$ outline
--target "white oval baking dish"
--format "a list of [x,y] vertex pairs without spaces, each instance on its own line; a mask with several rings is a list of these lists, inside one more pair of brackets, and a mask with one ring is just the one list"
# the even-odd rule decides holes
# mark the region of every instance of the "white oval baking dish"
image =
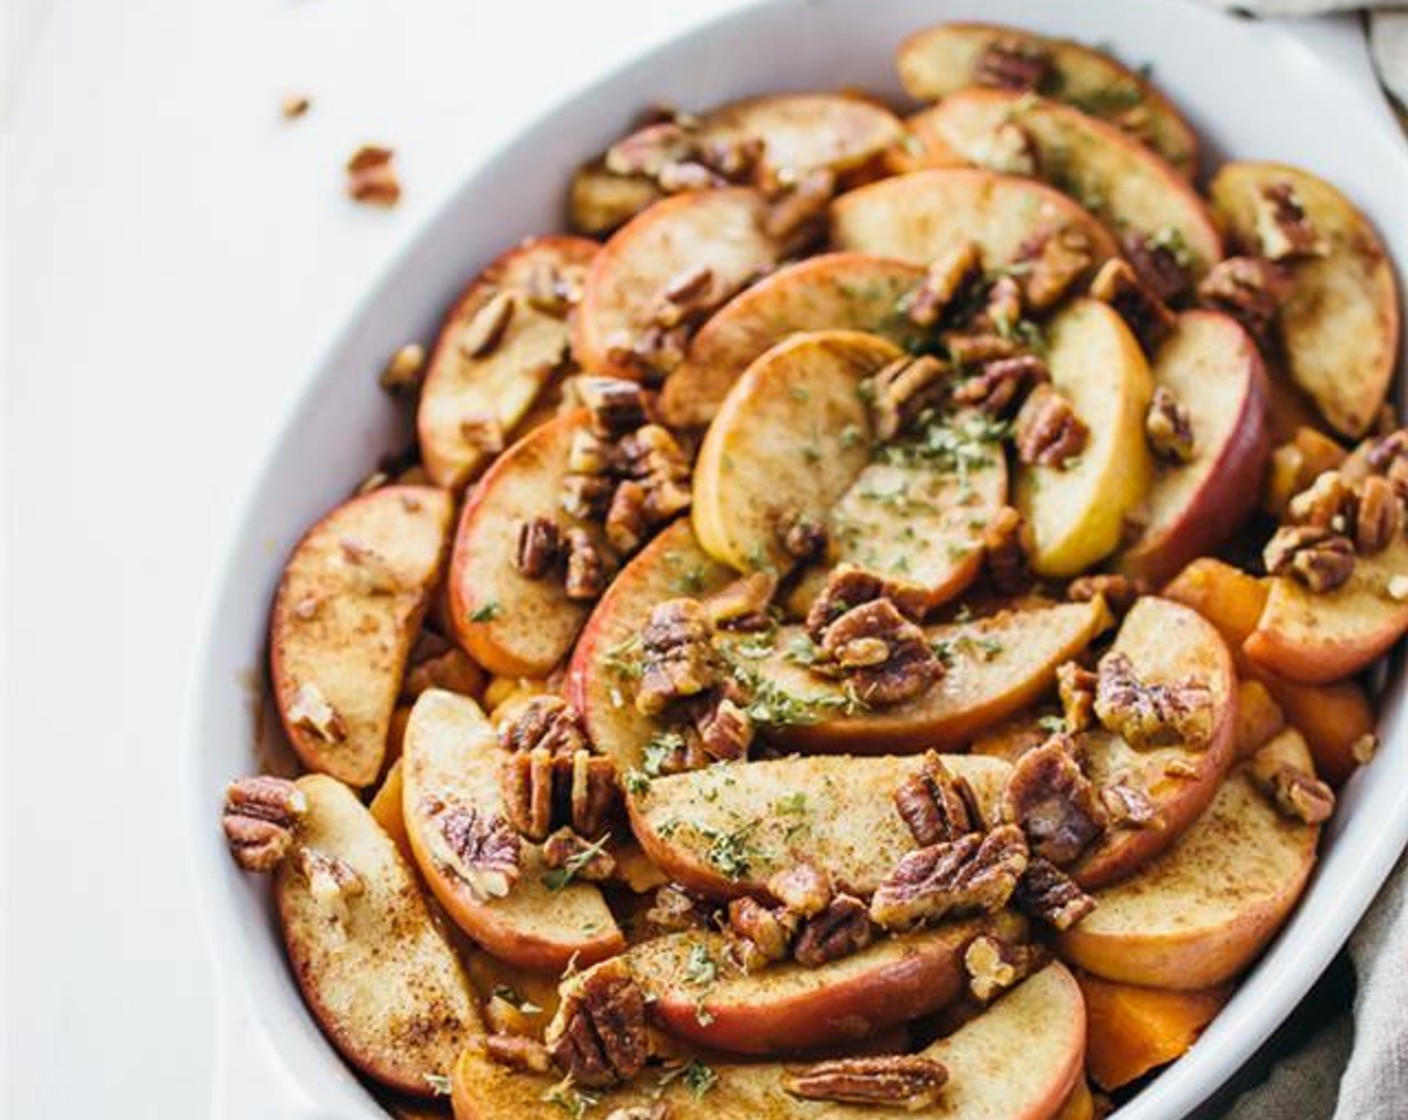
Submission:
[[[246,686],[252,672],[262,680],[266,613],[282,558],[310,521],[347,493],[383,453],[404,446],[409,434],[371,375],[388,352],[408,338],[429,338],[440,314],[463,281],[517,237],[560,227],[565,186],[574,164],[604,146],[648,99],[695,108],[766,90],[859,86],[898,96],[890,58],[903,33],[952,17],[1004,21],[1113,46],[1126,61],[1146,62],[1205,137],[1207,166],[1228,154],[1303,164],[1340,185],[1374,220],[1400,266],[1408,260],[1408,151],[1373,79],[1356,20],[1253,24],[1182,0],[1091,0],[1060,5],[1033,0],[774,0],[680,37],[573,97],[481,165],[383,276],[376,278],[272,442],[231,538],[228,563],[213,594],[182,747],[191,866],[217,980],[219,1028],[211,1114],[223,1120],[382,1116],[382,1111],[316,1029],[288,972],[264,881],[242,875],[226,853],[216,819],[226,780],[255,767],[255,719]],[[1346,789],[1312,885],[1290,924],[1196,1046],[1118,1114],[1121,1120],[1169,1120],[1187,1115],[1222,1085],[1284,1019],[1344,942],[1408,840],[1408,738],[1401,657],[1390,675],[1379,756]]]

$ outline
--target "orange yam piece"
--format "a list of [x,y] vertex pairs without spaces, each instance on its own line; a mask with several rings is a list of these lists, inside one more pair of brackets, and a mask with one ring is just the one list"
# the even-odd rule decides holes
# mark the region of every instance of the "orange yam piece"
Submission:
[[1076,974],[1087,1007],[1087,1071],[1092,1080],[1105,1091],[1114,1090],[1184,1054],[1226,1002],[1229,994],[1224,988],[1198,991],[1167,991],[1117,983],[1080,973]]

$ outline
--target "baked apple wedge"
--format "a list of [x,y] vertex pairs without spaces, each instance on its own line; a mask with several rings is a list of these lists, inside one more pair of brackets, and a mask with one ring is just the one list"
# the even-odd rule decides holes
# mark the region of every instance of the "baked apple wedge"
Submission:
[[[1085,1012],[1079,988],[1068,970],[1055,962],[1038,971],[967,1024],[921,1051],[917,1057],[941,1064],[947,1075],[940,1094],[928,1103],[846,1104],[807,1098],[803,1078],[809,1067],[800,1063],[787,1066],[768,1063],[711,1068],[698,1064],[644,1072],[631,1084],[593,1097],[604,1116],[621,1109],[667,1107],[669,1120],[789,1120],[802,1115],[851,1120],[1054,1120],[1082,1077],[1085,1041]],[[452,1094],[456,1120],[552,1120],[561,1116],[564,1097],[570,1112],[579,1096],[570,1086],[554,1085],[550,1076],[530,1076],[490,1061],[478,1047],[468,1047],[456,1063]],[[680,1076],[691,1068],[696,1076]]]
[[1176,239],[1189,268],[1199,278],[1223,257],[1221,239],[1208,208],[1182,173],[1120,129],[1067,105],[1017,92],[976,88],[959,91],[908,121],[909,132],[924,146],[954,158],[955,162],[1036,176],[1074,198],[1118,234],[1130,232]]
[[458,492],[506,446],[552,376],[567,361],[569,345],[568,315],[588,264],[600,246],[586,239],[560,236],[531,239],[500,256],[472,282],[451,309],[430,358],[417,409],[417,427],[424,466],[433,483]]
[[771,737],[785,744],[834,753],[910,752],[931,748],[959,749],[975,736],[1037,700],[1054,685],[1059,665],[1077,656],[1113,622],[1105,603],[1098,598],[1090,602],[1063,604],[1028,603],[981,618],[925,627],[926,636],[947,666],[944,675],[921,697],[886,709],[860,710],[848,703],[842,685],[809,672],[806,665],[811,646],[800,626],[780,629],[771,656],[740,661],[745,673],[756,676],[755,689],[767,699],[759,714]]
[[[665,334],[678,328],[688,311],[717,307],[778,261],[784,247],[766,232],[769,205],[759,192],[749,188],[725,188],[683,193],[653,204],[614,234],[592,261],[573,323],[572,348],[575,359],[590,372],[629,378],[660,377],[673,367],[664,353],[671,348]],[[668,304],[680,316],[669,327],[660,321]]]
[[1068,39],[1051,38],[1021,29],[982,23],[947,23],[908,35],[897,50],[896,65],[902,85],[914,98],[937,102],[969,86],[1003,87],[1017,81],[1030,90],[1104,120],[1152,148],[1189,179],[1195,177],[1197,168],[1197,138],[1192,128],[1172,104],[1140,74],[1104,52]]
[[1347,437],[1363,436],[1377,416],[1392,376],[1399,350],[1400,314],[1396,280],[1382,244],[1369,222],[1337,189],[1310,173],[1280,164],[1235,162],[1224,165],[1210,184],[1210,199],[1231,240],[1244,250],[1281,262],[1289,275],[1289,292],[1275,321],[1290,378],[1311,397],[1328,424]]
[[[859,895],[870,895],[903,855],[914,848],[914,838],[894,804],[894,791],[924,764],[924,756],[870,758],[803,756],[766,761],[721,763],[699,770],[657,778],[635,785],[629,804],[634,832],[650,859],[674,880],[704,896],[721,898],[762,892],[773,873],[810,862]],[[944,765],[971,784],[985,820],[991,821],[1011,767],[998,759],[945,755]]]
[[925,266],[970,242],[978,248],[985,269],[995,270],[1014,261],[1033,237],[1047,230],[1079,230],[1092,248],[1093,266],[1119,253],[1114,239],[1090,213],[1060,191],[1034,181],[975,168],[953,167],[920,171],[883,180],[842,194],[831,206],[831,237],[835,247]]
[[1031,533],[1030,565],[1037,574],[1053,578],[1072,578],[1118,549],[1128,517],[1148,493],[1153,480],[1153,462],[1145,437],[1145,420],[1153,394],[1152,376],[1139,345],[1120,317],[1106,305],[1083,298],[1065,307],[1049,324],[1049,365],[1053,388],[1064,399],[1087,433],[1084,446],[1074,459],[1051,465],[1024,463],[1018,468],[1014,501]]
[[1236,769],[1221,786],[1208,809],[1171,850],[1130,879],[1095,894],[1097,906],[1084,920],[1058,937],[1061,956],[1098,976],[1127,983],[1171,989],[1203,989],[1227,982],[1246,968],[1273,937],[1300,896],[1315,861],[1320,816],[1332,803],[1327,790],[1316,782],[1308,750],[1296,731],[1286,731]]
[[308,1005],[333,1044],[355,1067],[384,1085],[415,1096],[432,1095],[432,1079],[446,1076],[469,1038],[483,1029],[471,988],[455,954],[431,916],[411,870],[393,843],[349,788],[328,776],[313,774],[297,781],[307,804],[292,849],[279,868],[276,885],[277,904],[292,970]]
[[403,762],[403,815],[415,859],[433,893],[457,925],[496,957],[521,968],[560,972],[572,959],[588,964],[621,951],[625,942],[597,886],[581,881],[569,881],[554,891],[555,880],[547,876],[539,847],[517,836],[505,818],[499,771],[506,756],[493,727],[473,700],[433,688],[418,698],[407,729]]
[[705,115],[699,131],[705,142],[726,145],[744,144],[751,140],[761,142],[761,164],[774,172],[799,174],[824,168],[840,176],[868,164],[899,138],[902,124],[892,112],[871,100],[835,93],[785,93],[760,96],[729,103]]
[[660,404],[666,422],[676,427],[700,427],[712,420],[726,394],[754,359],[796,332],[843,329],[879,334],[905,349],[917,344],[926,334],[901,312],[903,298],[923,280],[923,270],[912,264],[854,253],[830,253],[789,264],[738,294],[707,321],[691,341],[684,363],[670,376],[662,390]]
[[1216,312],[1198,310],[1179,315],[1172,333],[1161,345],[1151,366],[1157,393],[1145,426],[1155,454],[1156,472],[1147,497],[1133,512],[1130,523],[1138,527],[1138,536],[1115,557],[1117,570],[1159,587],[1191,560],[1217,550],[1258,507],[1269,450],[1266,374],[1255,341],[1234,319]]
[[587,412],[578,409],[538,427],[509,448],[481,479],[463,505],[455,538],[447,583],[449,616],[456,638],[473,659],[489,671],[507,676],[544,677],[567,655],[591,606],[568,598],[562,581],[550,578],[532,579],[519,570],[515,557],[520,523],[542,517],[563,527],[585,527],[562,510],[573,436],[587,428]]
[[964,995],[968,980],[962,957],[974,938],[986,934],[1009,944],[1025,940],[1026,922],[1010,910],[989,917],[950,923],[882,939],[851,955],[810,969],[792,960],[744,972],[731,955],[729,939],[721,933],[693,931],[656,937],[628,950],[621,959],[645,992],[652,1020],[669,1035],[711,1050],[747,1054],[797,1053],[856,1043],[887,1027],[909,1021],[942,1008]]
[[303,764],[360,788],[376,781],[384,763],[391,720],[411,646],[442,568],[453,508],[452,499],[444,491],[422,486],[387,486],[348,501],[319,521],[294,548],[276,593],[270,625],[270,661],[273,692],[285,731]]

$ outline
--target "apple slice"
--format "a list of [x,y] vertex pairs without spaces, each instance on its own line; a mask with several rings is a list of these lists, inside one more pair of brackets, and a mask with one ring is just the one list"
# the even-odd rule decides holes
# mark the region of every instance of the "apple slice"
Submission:
[[[1278,930],[1300,896],[1315,860],[1319,827],[1285,819],[1253,785],[1248,769],[1256,759],[1233,770],[1204,814],[1173,848],[1134,877],[1096,893],[1097,908],[1058,938],[1061,955],[1096,975],[1120,982],[1180,990],[1209,988],[1230,980],[1250,964]],[[1308,750],[1296,731],[1286,731],[1265,748],[1307,773],[1313,772]]]
[[1365,217],[1334,187],[1307,172],[1279,164],[1234,162],[1223,166],[1210,185],[1211,203],[1233,241],[1250,251],[1273,256],[1279,250],[1264,241],[1258,220],[1265,204],[1261,191],[1288,186],[1322,244],[1323,255],[1289,259],[1290,295],[1283,304],[1277,322],[1290,378],[1310,396],[1326,421],[1343,435],[1363,436],[1379,414],[1399,352],[1400,306],[1392,265],[1379,238]]
[[417,429],[424,466],[434,484],[458,492],[490,462],[526,416],[555,371],[567,361],[569,345],[568,301],[553,292],[556,283],[579,289],[587,266],[600,246],[583,238],[559,236],[530,239],[497,258],[469,285],[450,310],[429,361],[417,411]]
[[736,295],[704,324],[692,340],[684,363],[666,380],[659,403],[666,422],[677,427],[702,427],[712,420],[729,389],[758,356],[793,333],[834,328],[863,331],[880,335],[906,349],[919,344],[926,332],[912,323],[901,311],[902,299],[923,280],[923,271],[915,265],[856,253],[828,253],[788,265]]
[[1152,379],[1139,344],[1119,316],[1107,305],[1083,298],[1065,307],[1049,324],[1049,363],[1054,388],[1065,396],[1089,432],[1087,445],[1075,462],[1060,466],[1020,465],[1017,475],[1015,503],[1032,534],[1031,567],[1040,575],[1052,578],[1071,578],[1115,551],[1121,540],[1126,519],[1148,492],[1153,478],[1153,462],[1145,439],[1145,418],[1153,391]]
[[1083,855],[1071,872],[1088,891],[1127,876],[1175,841],[1207,807],[1231,764],[1235,746],[1237,682],[1231,654],[1215,628],[1190,608],[1162,599],[1144,596],[1126,615],[1109,654],[1128,657],[1133,674],[1143,685],[1173,687],[1189,685],[1205,689],[1210,707],[1206,743],[1177,742],[1137,748],[1102,730],[1085,734],[1081,743],[1084,768],[1097,789],[1118,781],[1145,797],[1159,823],[1143,828],[1112,828]]
[[270,625],[270,659],[274,698],[290,741],[304,765],[360,787],[374,783],[384,764],[392,715],[413,641],[441,571],[453,510],[452,498],[442,491],[422,486],[386,486],[341,504],[312,527],[290,555],[275,597]]
[[299,826],[294,849],[279,867],[275,888],[278,910],[292,969],[307,1004],[331,1042],[350,1063],[374,1080],[408,1094],[427,1096],[433,1092],[429,1078],[446,1076],[469,1037],[484,1030],[471,988],[452,949],[433,919],[412,871],[394,844],[348,787],[325,775],[311,774],[298,780],[308,809]]
[[960,91],[908,121],[909,131],[923,143],[931,141],[966,164],[993,167],[994,137],[1002,129],[1020,128],[1040,178],[1073,197],[1117,233],[1133,231],[1148,235],[1165,232],[1179,238],[1195,277],[1205,274],[1223,255],[1220,235],[1206,205],[1186,178],[1156,154],[1115,127],[1066,105],[1016,92],[974,88]]
[[574,880],[553,891],[545,880],[540,848],[526,841],[521,841],[521,876],[504,895],[477,887],[459,873],[445,834],[446,811],[467,810],[486,820],[502,818],[504,810],[499,775],[504,754],[495,731],[474,700],[433,688],[418,698],[407,728],[402,774],[404,820],[417,864],[435,896],[457,925],[497,958],[526,969],[562,971],[572,959],[589,964],[621,951],[625,942],[596,885]]
[[1401,586],[1408,581],[1408,542],[1401,533],[1381,553],[1358,557],[1348,582],[1329,592],[1315,593],[1291,577],[1272,577],[1265,607],[1255,629],[1245,641],[1245,652],[1257,665],[1299,683],[1322,684],[1337,681],[1361,671],[1389,650],[1408,629],[1408,601]]
[[728,938],[718,932],[693,931],[656,937],[628,950],[623,958],[646,994],[652,1020],[671,1036],[711,1050],[756,1055],[805,1052],[852,1045],[885,1028],[910,1021],[944,1007],[964,994],[968,981],[962,955],[976,936],[987,934],[1012,944],[1026,939],[1026,923],[1011,911],[987,917],[955,922],[882,939],[853,954],[813,969],[790,960],[745,973],[730,955]]
[[634,363],[620,355],[623,344],[628,349],[651,325],[656,301],[675,280],[702,269],[709,270],[708,290],[727,298],[777,262],[782,246],[765,232],[767,205],[760,192],[747,188],[727,188],[683,193],[655,203],[617,231],[592,261],[573,323],[572,348],[576,360],[591,372],[630,378],[640,376]]
[[[809,861],[855,894],[870,895],[903,855],[915,847],[914,838],[893,804],[893,794],[900,784],[923,765],[923,756],[897,757],[796,756],[768,761],[720,763],[701,770],[657,778],[637,786],[629,803],[635,835],[651,860],[677,882],[707,897],[724,898],[763,891],[773,873]],[[956,755],[942,758],[952,772],[970,781],[986,820],[992,820],[1010,767],[1000,760]]]
[[780,629],[772,656],[740,662],[755,675],[768,700],[761,715],[774,714],[774,723],[766,721],[769,737],[792,746],[827,752],[912,752],[931,748],[958,749],[967,745],[974,736],[1036,701],[1053,686],[1058,666],[1081,653],[1113,620],[1104,602],[1098,598],[1092,602],[1063,604],[1032,603],[974,620],[926,627],[926,635],[946,661],[946,673],[929,691],[914,700],[885,709],[856,712],[847,705],[841,685],[810,673],[804,664],[810,646],[800,626]]
[[671,598],[712,594],[736,578],[735,571],[715,561],[698,546],[689,518],[680,518],[665,529],[622,569],[596,606],[577,643],[567,670],[566,694],[583,719],[587,734],[595,749],[612,758],[620,775],[642,767],[646,742],[666,725],[635,709],[632,650],[654,607]]
[[836,247],[925,266],[969,241],[977,245],[985,267],[991,272],[1013,261],[1034,235],[1050,229],[1078,229],[1088,236],[1096,264],[1119,253],[1114,239],[1095,218],[1067,196],[1043,184],[982,169],[954,168],[921,171],[890,178],[847,192],[833,202],[831,213],[832,242]]
[[493,673],[518,677],[544,677],[567,655],[589,610],[589,604],[568,599],[559,579],[529,579],[517,569],[514,559],[519,521],[543,516],[563,526],[579,524],[561,509],[573,436],[588,425],[586,410],[576,410],[533,430],[508,449],[485,474],[464,502],[456,534],[447,584],[449,620],[457,640],[476,662]]
[[1171,393],[1178,405],[1187,410],[1194,438],[1191,458],[1184,462],[1160,463],[1147,498],[1133,516],[1140,535],[1115,558],[1116,569],[1158,587],[1193,559],[1216,551],[1257,508],[1269,450],[1266,374],[1255,341],[1232,318],[1212,311],[1190,311],[1179,316],[1174,330],[1157,351],[1152,370],[1155,384]]
[[1198,149],[1196,134],[1174,105],[1141,74],[1129,68],[1107,53],[1068,39],[1050,38],[1012,27],[979,23],[946,23],[912,33],[898,47],[896,64],[901,83],[912,96],[927,101],[939,101],[970,85],[986,85],[980,61],[996,47],[1046,60],[1049,66],[1036,86],[1036,91],[1112,124],[1149,146],[1188,178],[1196,177]]
[[[1081,993],[1069,970],[1054,962],[1034,974],[978,1016],[920,1053],[944,1066],[949,1076],[938,1102],[914,1110],[903,1105],[850,1105],[802,1101],[784,1088],[787,1066],[767,1063],[701,1069],[703,1077],[653,1077],[648,1071],[631,1085],[602,1094],[597,1103],[603,1114],[665,1102],[670,1120],[787,1120],[804,1115],[838,1120],[1053,1120],[1082,1079],[1086,1022]],[[562,1115],[562,1100],[570,1111],[580,1098],[570,1087],[554,1086],[550,1077],[533,1077],[489,1061],[477,1047],[469,1047],[456,1063],[452,1095],[456,1120],[552,1120]]]
[[763,144],[762,161],[767,168],[796,175],[823,167],[841,176],[865,165],[899,139],[902,127],[895,113],[875,102],[841,93],[779,93],[743,99],[723,106],[706,114],[699,129],[703,141],[726,144],[758,140]]

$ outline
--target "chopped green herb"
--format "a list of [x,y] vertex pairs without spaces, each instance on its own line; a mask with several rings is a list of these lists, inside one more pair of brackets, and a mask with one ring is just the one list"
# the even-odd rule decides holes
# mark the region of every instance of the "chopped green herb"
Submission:
[[774,810],[781,814],[801,814],[807,812],[805,792],[800,791],[777,799],[774,803]]
[[582,1091],[575,1086],[570,1075],[563,1080],[544,1092],[540,1100],[553,1104],[564,1110],[573,1120],[581,1120],[589,1110],[600,1103],[600,1098]]
[[652,778],[661,776],[667,763],[685,749],[687,745],[681,732],[670,730],[661,730],[654,732],[645,745],[642,769],[647,777]]
[[549,869],[543,876],[543,884],[550,892],[558,892],[566,888],[585,867],[595,858],[603,853],[610,836],[609,832],[599,840],[587,846],[567,859],[562,867]]
[[489,601],[469,614],[469,621],[473,623],[482,623],[491,621],[499,617],[501,613],[500,604],[496,601]]
[[1064,733],[1067,728],[1065,717],[1059,715],[1049,714],[1040,718],[1037,722],[1038,727],[1050,734]]
[[627,793],[636,797],[645,795],[651,787],[651,778],[641,770],[632,768],[625,775],[624,782]]
[[607,649],[604,656],[604,663],[607,669],[619,679],[630,680],[640,679],[642,671],[639,655],[641,640],[638,633],[634,633]]
[[810,390],[803,386],[794,386],[790,391],[791,398],[800,402],[805,402],[809,400],[811,395]]
[[424,1080],[436,1096],[449,1096],[452,1091],[451,1080],[449,1076],[435,1073],[428,1073],[423,1075]]
[[503,1000],[522,1012],[529,1014],[542,1012],[543,1008],[522,996],[510,987],[503,985],[497,985],[492,990],[493,997]]

